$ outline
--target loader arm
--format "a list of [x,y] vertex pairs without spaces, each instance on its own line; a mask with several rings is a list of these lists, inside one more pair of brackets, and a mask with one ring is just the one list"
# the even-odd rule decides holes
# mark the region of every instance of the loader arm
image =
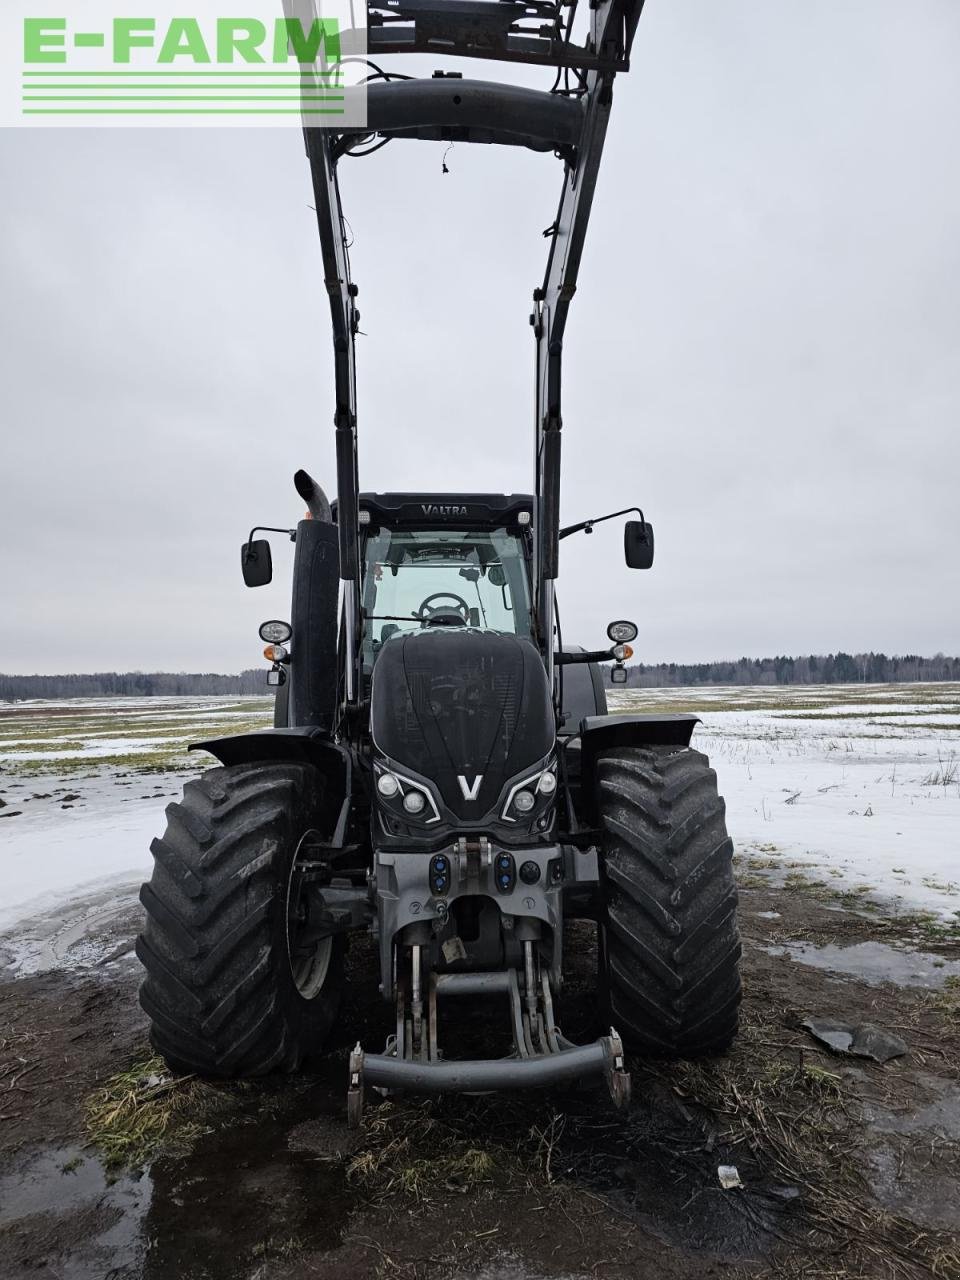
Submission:
[[[736,1035],[740,988],[733,853],[714,771],[690,742],[696,716],[608,714],[597,662],[615,658],[622,683],[637,624],[622,618],[607,627],[611,649],[563,648],[554,597],[560,537],[628,513],[623,511],[559,528],[562,352],[569,306],[574,296],[617,74],[625,70],[643,0],[592,0],[581,45],[572,40],[578,0],[365,0],[372,52],[451,55],[553,68],[556,78],[548,91],[440,72],[419,79],[372,67],[334,130],[305,127],[334,341],[337,501],[301,470],[294,481],[310,512],[296,529],[291,621],[269,620],[260,627],[278,694],[274,730],[198,743],[222,765],[187,783],[153,851],[154,874],[141,893],[146,925],[136,947],[146,973],[141,995],[155,1047],[179,1070],[233,1079],[292,1069],[327,1044],[343,988],[356,980],[344,961],[345,934],[366,930],[375,942],[380,993],[395,1013],[382,1053],[367,1053],[358,1041],[349,1058],[348,1118],[360,1123],[365,1087],[443,1094],[603,1081],[617,1107],[630,1102],[627,1050],[681,1058],[721,1052]],[[337,179],[338,162],[404,139],[495,144],[556,154],[564,181],[532,315],[536,355],[533,493],[359,493],[355,348],[360,318]],[[597,1039],[576,1045],[559,1028],[566,920],[598,925]],[[482,1034],[481,1057],[448,1055],[446,1019],[458,1003]],[[653,534],[640,511],[624,528],[624,558],[629,568],[651,567]],[[255,587],[270,579],[269,545],[252,537],[243,548],[244,579]],[[500,1032],[478,1023],[491,996],[502,1003]]]
[[368,46],[371,54],[430,53],[550,67],[558,73],[551,91],[437,75],[431,78],[394,78],[382,71],[367,88],[368,125],[363,133],[304,127],[333,326],[340,575],[344,586],[345,702],[349,708],[360,700],[357,418],[355,340],[359,320],[337,178],[337,159],[367,139],[415,138],[515,145],[556,152],[565,169],[557,217],[547,232],[550,243],[543,284],[534,291],[533,325],[536,347],[534,582],[538,639],[550,678],[553,672],[554,580],[558,573],[562,354],[567,313],[574,294],[611,107],[614,78],[629,67],[630,49],[644,0],[600,0],[591,8],[590,31],[582,47],[570,39],[577,6],[541,0],[407,0],[368,0]]

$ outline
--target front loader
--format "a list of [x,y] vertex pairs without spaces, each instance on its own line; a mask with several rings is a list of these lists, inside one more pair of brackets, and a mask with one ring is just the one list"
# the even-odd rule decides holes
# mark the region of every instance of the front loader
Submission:
[[[621,1106],[630,1098],[625,1052],[675,1058],[722,1051],[736,1034],[741,985],[732,851],[713,769],[691,745],[694,715],[608,715],[603,673],[621,684],[637,627],[624,619],[609,624],[610,648],[589,652],[561,642],[554,590],[561,540],[612,516],[559,526],[562,342],[618,72],[625,71],[643,0],[596,0],[582,46],[571,39],[576,6],[552,0],[367,0],[370,54],[427,52],[534,64],[556,72],[550,92],[436,74],[428,79],[395,78],[373,66],[365,133],[305,128],[333,324],[337,495],[332,503],[306,471],[294,477],[309,514],[296,528],[291,618],[263,623],[276,699],[274,729],[196,744],[219,760],[167,808],[167,831],[152,844],[155,870],[140,894],[147,918],[136,948],[146,972],[141,991],[154,1045],[176,1069],[229,1079],[291,1069],[324,1050],[344,984],[343,949],[358,930],[375,938],[380,992],[395,1010],[395,1028],[381,1054],[355,1048],[349,1063],[348,1109],[358,1121],[366,1087],[427,1093],[542,1087],[597,1078]],[[545,273],[531,312],[537,362],[533,492],[527,494],[359,492],[354,344],[359,322],[336,175],[343,154],[365,154],[395,137],[504,144],[556,152],[565,176]],[[573,918],[595,921],[599,938],[597,988],[606,1033],[586,1046],[568,1042],[557,1025],[565,924]],[[503,1045],[469,1061],[445,1056],[443,1024],[491,1004],[502,1007]],[[649,569],[653,560],[653,529],[635,507],[623,527],[626,566]],[[257,528],[241,548],[243,577],[251,587],[271,580],[270,543]]]

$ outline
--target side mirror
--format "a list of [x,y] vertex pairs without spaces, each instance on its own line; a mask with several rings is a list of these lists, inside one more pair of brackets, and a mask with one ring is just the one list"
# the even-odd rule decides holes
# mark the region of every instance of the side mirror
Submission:
[[648,569],[652,566],[654,557],[654,538],[652,525],[644,521],[627,521],[624,530],[624,550],[626,565],[633,569]]
[[269,584],[272,579],[272,558],[269,540],[263,539],[243,543],[241,550],[241,563],[243,578],[247,587],[257,587]]

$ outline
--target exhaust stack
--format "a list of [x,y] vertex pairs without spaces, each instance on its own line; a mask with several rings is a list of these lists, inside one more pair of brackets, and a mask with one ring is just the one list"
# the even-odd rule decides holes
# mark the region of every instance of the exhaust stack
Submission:
[[304,500],[313,519],[325,523],[332,523],[333,517],[330,503],[323,490],[305,470],[301,469],[294,474],[294,485],[300,497]]

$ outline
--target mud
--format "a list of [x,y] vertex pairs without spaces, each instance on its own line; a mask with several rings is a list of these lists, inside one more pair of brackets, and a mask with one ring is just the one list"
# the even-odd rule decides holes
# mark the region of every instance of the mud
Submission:
[[[374,1151],[373,1129],[357,1135],[346,1128],[343,1090],[348,1050],[357,1039],[379,1048],[391,1025],[377,994],[370,946],[361,942],[350,952],[350,987],[329,1053],[302,1075],[250,1087],[181,1154],[162,1153],[143,1169],[107,1170],[84,1129],[84,1102],[109,1076],[148,1054],[130,947],[139,916],[131,890],[114,887],[0,940],[0,1260],[2,1280],[266,1280],[353,1277],[666,1277],[932,1274],[931,1251],[919,1236],[937,1232],[937,1275],[960,1275],[960,1047],[953,975],[960,961],[960,944],[939,940],[918,953],[915,934],[897,936],[898,925],[819,901],[809,890],[745,889],[742,898],[745,997],[743,1042],[728,1056],[693,1072],[661,1062],[634,1063],[635,1104],[622,1119],[595,1093],[370,1105],[368,1121],[402,1137],[375,1177],[357,1176],[357,1156]],[[826,1194],[813,1151],[796,1150],[794,1177],[788,1176],[772,1128],[745,1128],[737,1107],[718,1104],[718,1082],[744,1099],[756,1073],[826,1083],[838,1095],[822,1130],[802,1128],[810,1098],[797,1105],[795,1132],[842,1148],[853,1172],[858,1215],[896,1214],[911,1228],[876,1250],[853,1238],[842,1249],[822,1208]],[[910,1054],[882,1067],[834,1058],[799,1028],[811,1014],[871,1021],[904,1037]],[[592,929],[574,930],[560,1025],[575,1039],[597,1034]],[[489,1153],[491,1171],[476,1179],[429,1174],[450,1151],[468,1148]],[[449,1053],[464,1051],[478,1033],[450,1026]],[[716,1174],[720,1165],[736,1165],[743,1187],[723,1190]],[[771,1093],[768,1108],[793,1106],[792,1095]],[[912,986],[919,965],[932,981]]]

